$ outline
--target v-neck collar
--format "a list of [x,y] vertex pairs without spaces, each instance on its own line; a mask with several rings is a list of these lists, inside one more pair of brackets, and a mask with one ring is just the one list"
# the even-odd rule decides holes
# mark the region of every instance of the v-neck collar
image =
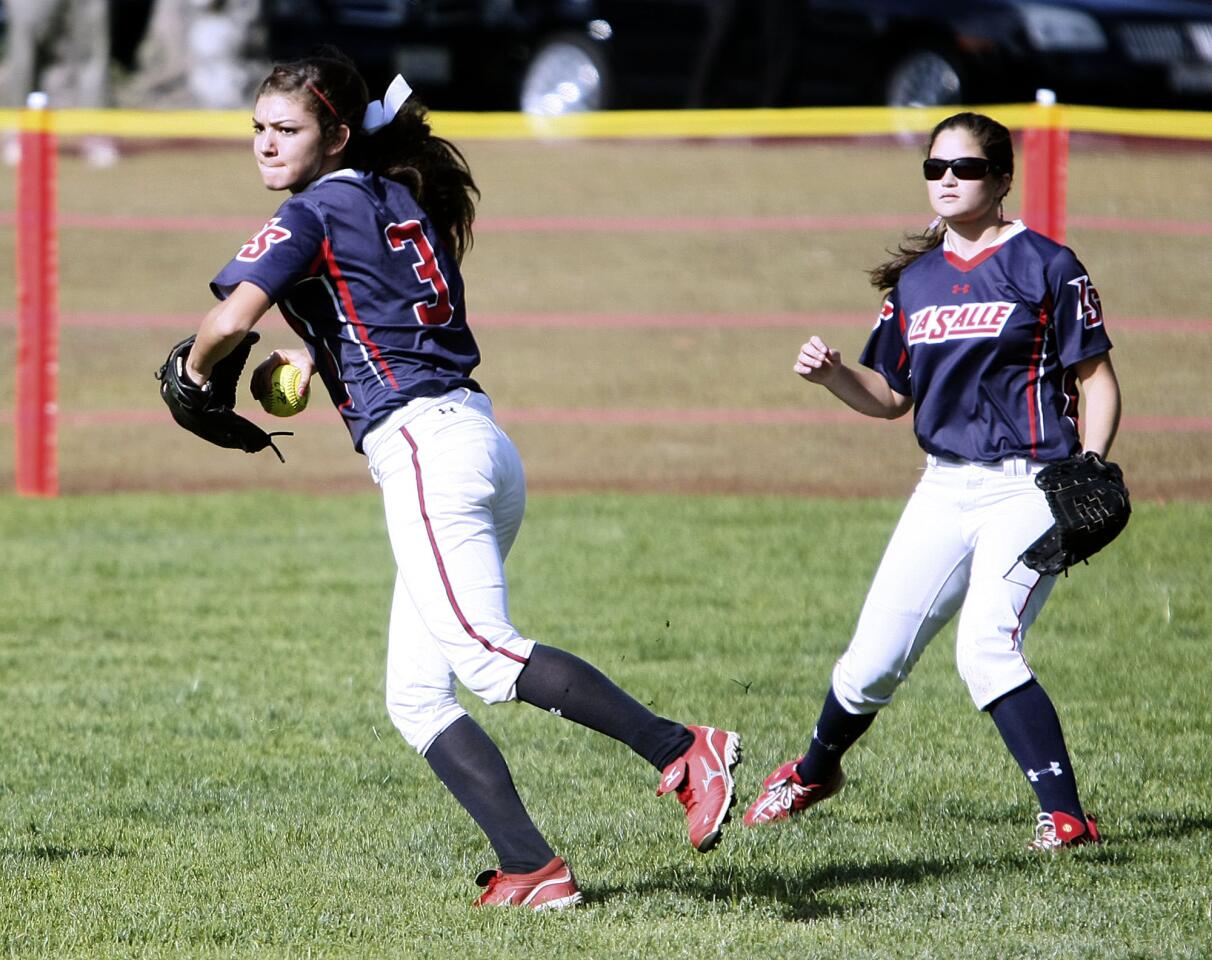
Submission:
[[970,259],[966,259],[951,248],[949,233],[944,235],[943,246],[944,257],[950,265],[965,273],[970,271],[993,256],[1007,241],[1028,229],[1021,220],[1015,220],[1012,227],[1000,235],[991,243],[979,251]]

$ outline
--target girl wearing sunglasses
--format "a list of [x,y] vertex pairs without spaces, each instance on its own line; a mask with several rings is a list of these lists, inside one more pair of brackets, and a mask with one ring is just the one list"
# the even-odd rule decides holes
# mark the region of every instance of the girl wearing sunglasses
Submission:
[[[1097,291],[1072,251],[1002,215],[1013,177],[1013,150],[1009,130],[986,116],[960,112],[934,128],[923,168],[929,201],[937,217],[925,233],[907,240],[892,259],[871,272],[872,284],[887,293],[877,323],[856,366],[843,364],[839,352],[815,336],[801,347],[794,370],[864,415],[892,419],[914,410],[914,429],[928,464],[885,551],[849,646],[835,665],[828,693],[805,755],[774,770],[744,817],[749,827],[787,819],[837,792],[844,785],[841,756],[866,731],[938,631],[958,613],[956,663],[977,708],[988,713],[1040,801],[1032,849],[1050,850],[1098,841],[1096,822],[1085,814],[1055,708],[1024,658],[1024,639],[1056,581],[1027,568],[1018,557],[1054,520],[1033,476],[1046,464],[1088,450],[1105,457],[1116,433],[1121,402]],[[1078,387],[1086,396],[1084,424],[1078,422]]]

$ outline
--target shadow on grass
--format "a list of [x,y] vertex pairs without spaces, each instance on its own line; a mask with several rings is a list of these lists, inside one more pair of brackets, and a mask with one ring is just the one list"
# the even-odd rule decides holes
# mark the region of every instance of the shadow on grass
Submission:
[[1124,834],[1134,839],[1178,839],[1196,834],[1212,832],[1212,816],[1177,814],[1161,811],[1155,811],[1136,816],[1125,822],[1121,829]]
[[[960,875],[994,876],[1003,883],[1013,875],[1037,874],[1046,864],[1079,863],[1122,866],[1135,860],[1135,840],[1144,837],[1175,837],[1212,830],[1212,818],[1160,815],[1138,819],[1132,837],[1068,852],[1041,855],[1022,849],[976,858],[966,857],[877,860],[861,863],[833,864],[799,871],[774,868],[740,874],[729,871],[693,877],[680,870],[634,883],[587,890],[591,902],[604,902],[617,895],[686,895],[708,901],[734,901],[748,898],[765,902],[789,922],[807,922],[844,916],[866,908],[861,900],[840,905],[829,897],[841,889],[857,887],[915,886]],[[1155,824],[1155,829],[1140,830],[1140,822]]]
[[77,860],[126,857],[127,854],[110,845],[95,847],[67,847],[50,844],[39,844],[27,847],[0,849],[0,858],[11,858],[17,860],[39,861],[48,863]]
[[[844,908],[821,897],[842,887],[883,883],[913,885],[954,873],[958,868],[954,861],[923,859],[914,861],[882,861],[791,873],[764,870],[744,877],[688,877],[683,874],[661,877],[623,886],[592,889],[586,892],[590,902],[604,902],[616,895],[677,894],[694,896],[707,901],[753,898],[769,901],[788,921],[805,922],[840,916],[863,908],[863,903],[851,903]],[[968,862],[963,869],[971,869],[972,863]],[[991,869],[995,861],[988,861]]]

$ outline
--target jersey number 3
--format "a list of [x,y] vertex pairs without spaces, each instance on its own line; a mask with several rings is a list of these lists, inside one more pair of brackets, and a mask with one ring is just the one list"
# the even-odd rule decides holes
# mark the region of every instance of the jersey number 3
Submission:
[[275,217],[267,221],[261,229],[243,245],[236,255],[236,259],[242,262],[256,262],[269,250],[271,246],[291,238],[292,234],[289,229],[279,226],[280,218]]
[[441,325],[447,323],[453,315],[448,284],[438,265],[433,247],[424,233],[419,221],[412,220],[401,223],[389,224],[385,230],[386,239],[391,251],[400,252],[411,249],[416,259],[413,265],[414,272],[420,282],[430,287],[432,294],[425,301],[414,304],[414,312],[419,322],[425,325]]

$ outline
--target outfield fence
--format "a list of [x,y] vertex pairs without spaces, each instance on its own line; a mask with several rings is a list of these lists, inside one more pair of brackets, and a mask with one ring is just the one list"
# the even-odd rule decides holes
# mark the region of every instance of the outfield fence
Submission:
[[[192,329],[198,313],[123,309],[120,313],[79,309],[76,297],[60,318],[62,274],[60,231],[95,234],[123,249],[131,236],[152,248],[187,235],[237,237],[256,227],[256,215],[216,212],[203,196],[185,213],[112,207],[74,187],[69,206],[57,205],[61,157],[74,157],[77,144],[91,138],[114,138],[128,152],[191,151],[198,147],[248,141],[250,120],[242,111],[0,110],[0,129],[19,136],[22,147],[11,210],[0,209],[0,226],[12,227],[16,296],[12,311],[0,306],[0,322],[16,326],[14,408],[0,419],[14,425],[13,486],[24,496],[53,496],[59,492],[59,419],[72,429],[157,422],[155,409],[59,409],[59,322],[73,330]],[[1212,143],[1212,114],[1130,110],[1039,103],[974,107],[997,117],[1019,135],[1020,214],[1027,223],[1063,242],[1069,229],[1132,237],[1145,246],[1151,237],[1195,244],[1189,266],[1199,270],[1202,238],[1212,235],[1212,207],[1200,203],[1148,215],[1112,204],[1096,212],[1067,209],[1071,134],[1110,152],[1189,150],[1192,172],[1203,165],[1202,150]],[[951,109],[807,108],[739,111],[618,112],[542,118],[513,114],[432,114],[435,131],[463,145],[526,145],[537,153],[578,144],[640,144],[655,152],[670,144],[731,144],[755,152],[772,145],[920,144],[924,135]],[[647,212],[642,197],[626,212],[545,209],[481,215],[476,235],[544,238],[544,242],[587,245],[589,237],[674,237],[691,245],[720,237],[786,237],[913,230],[921,226],[920,214],[863,209],[860,201],[844,212],[736,208],[711,212]],[[858,311],[757,309],[742,315],[672,306],[630,311],[599,299],[578,310],[527,311],[479,310],[474,321],[477,330],[693,331],[802,329],[814,325],[862,332],[870,317]],[[700,424],[835,424],[851,429],[863,421],[846,411],[704,407],[690,401],[680,406],[637,409],[534,404],[505,411],[516,423],[644,426]],[[1157,309],[1118,317],[1118,328],[1140,334],[1195,337],[1202,345],[1209,328],[1207,311],[1160,302]],[[1212,419],[1201,407],[1129,413],[1125,429],[1153,432],[1207,433]],[[1199,473],[1183,487],[1199,495],[1205,475]],[[1111,187],[1129,197],[1134,186],[1122,180]],[[70,177],[83,176],[76,163]]]

